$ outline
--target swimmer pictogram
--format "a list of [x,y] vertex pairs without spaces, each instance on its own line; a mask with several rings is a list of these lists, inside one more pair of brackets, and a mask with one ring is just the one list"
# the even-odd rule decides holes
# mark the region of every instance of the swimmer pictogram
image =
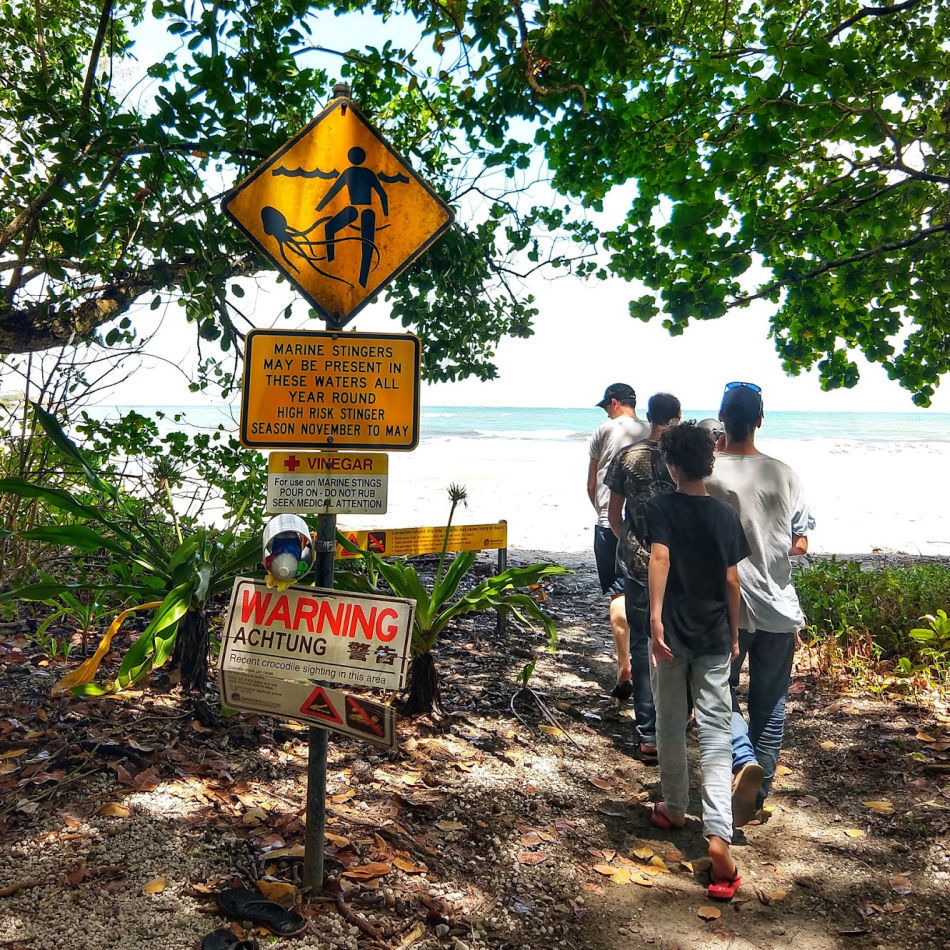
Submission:
[[304,129],[224,198],[223,208],[253,242],[314,305],[331,327],[340,328],[452,225],[453,215],[444,200],[418,175],[348,99],[337,98]]

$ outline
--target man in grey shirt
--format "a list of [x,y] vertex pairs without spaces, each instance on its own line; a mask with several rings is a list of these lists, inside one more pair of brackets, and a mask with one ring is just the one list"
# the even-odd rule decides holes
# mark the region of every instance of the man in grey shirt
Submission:
[[608,419],[595,430],[589,441],[589,462],[587,480],[587,494],[598,518],[594,528],[594,554],[602,591],[608,597],[610,626],[615,645],[617,665],[617,683],[612,694],[621,700],[628,699],[633,692],[631,680],[630,633],[625,611],[624,582],[617,565],[617,539],[610,526],[608,515],[610,492],[604,482],[606,470],[619,449],[646,437],[650,431],[650,426],[638,418],[636,412],[636,392],[626,383],[610,384],[597,405],[607,413]]
[[[805,623],[793,583],[790,556],[807,553],[807,533],[815,526],[798,477],[787,464],[757,451],[754,442],[756,430],[761,427],[764,413],[761,389],[753,383],[735,382],[726,385],[719,416],[725,428],[725,444],[717,454],[713,474],[707,482],[708,493],[729,503],[737,511],[752,553],[740,563],[739,657],[733,662],[730,680],[733,704],[734,826],[741,827],[760,814],[773,780],[784,735],[786,704],[797,633]],[[743,719],[736,693],[741,667],[749,657],[748,725]]]

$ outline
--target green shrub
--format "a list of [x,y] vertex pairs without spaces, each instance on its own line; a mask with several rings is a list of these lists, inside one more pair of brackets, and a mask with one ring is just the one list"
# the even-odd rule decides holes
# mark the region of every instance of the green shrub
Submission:
[[859,562],[831,560],[815,562],[796,573],[795,584],[806,620],[806,632],[816,639],[836,638],[844,648],[870,638],[881,658],[892,660],[902,657],[920,658],[921,643],[910,636],[911,629],[918,626],[919,619],[950,603],[950,566],[933,563],[921,563],[898,567],[863,565]]

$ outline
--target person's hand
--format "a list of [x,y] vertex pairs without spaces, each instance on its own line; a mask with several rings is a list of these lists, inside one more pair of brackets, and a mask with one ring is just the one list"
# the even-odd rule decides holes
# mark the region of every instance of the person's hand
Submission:
[[739,643],[738,632],[736,631],[733,635],[732,641],[731,652],[731,659],[736,660],[739,655]]
[[664,636],[663,626],[661,622],[652,625],[651,646],[651,663],[653,667],[657,666],[659,662],[670,662],[673,658],[673,653],[665,642]]

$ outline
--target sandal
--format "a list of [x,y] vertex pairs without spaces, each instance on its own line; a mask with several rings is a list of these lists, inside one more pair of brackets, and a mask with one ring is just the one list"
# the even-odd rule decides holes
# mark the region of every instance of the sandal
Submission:
[[642,742],[638,744],[634,752],[634,757],[645,764],[650,765],[658,765],[658,751],[655,747],[651,749],[644,749]]
[[622,702],[629,700],[634,691],[633,685],[631,679],[626,679],[617,682],[610,695]]
[[202,940],[201,950],[258,950],[259,944],[255,939],[241,940],[229,929],[221,928],[210,933]]
[[286,910],[275,902],[266,899],[258,892],[241,888],[232,888],[218,894],[218,904],[228,915],[241,920],[248,920],[266,927],[273,933],[279,936],[290,936],[302,932],[307,926],[307,920],[296,912]]
[[731,900],[737,892],[742,882],[737,865],[735,865],[733,875],[731,879],[722,881],[714,881],[710,871],[710,883],[707,888],[707,896],[712,899],[725,900]]
[[686,824],[675,824],[666,812],[659,810],[659,806],[663,804],[662,802],[657,802],[652,809],[650,820],[653,825],[664,830],[677,830],[682,828]]

